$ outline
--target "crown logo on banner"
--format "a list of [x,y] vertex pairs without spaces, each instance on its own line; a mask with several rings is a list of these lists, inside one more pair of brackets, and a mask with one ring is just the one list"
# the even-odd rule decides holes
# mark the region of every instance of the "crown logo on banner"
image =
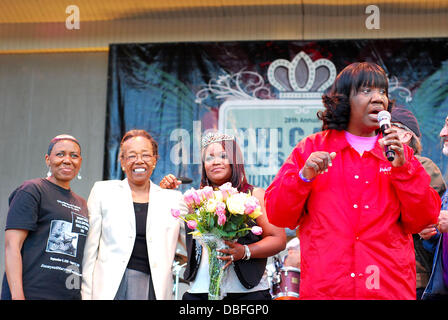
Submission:
[[321,98],[323,92],[332,85],[336,77],[336,69],[333,63],[327,59],[320,59],[313,62],[309,56],[305,52],[301,51],[290,61],[283,59],[279,59],[272,62],[268,69],[268,79],[272,86],[279,90],[279,97],[284,99],[299,98]]

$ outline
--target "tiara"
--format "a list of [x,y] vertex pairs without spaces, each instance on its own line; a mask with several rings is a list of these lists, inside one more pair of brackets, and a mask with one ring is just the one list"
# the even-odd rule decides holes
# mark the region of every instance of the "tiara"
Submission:
[[209,133],[202,138],[202,144],[201,142],[202,148],[203,148],[212,143],[224,141],[234,141],[235,139],[235,137],[231,135],[224,134],[216,132],[214,133]]

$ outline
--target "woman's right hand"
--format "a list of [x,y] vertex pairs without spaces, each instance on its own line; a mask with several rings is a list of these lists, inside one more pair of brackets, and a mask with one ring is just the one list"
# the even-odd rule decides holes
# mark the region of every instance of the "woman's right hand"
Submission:
[[332,167],[332,161],[336,156],[335,152],[318,151],[310,154],[310,155],[306,161],[304,166],[302,169],[302,173],[303,177],[310,180],[314,179],[317,175],[322,174],[327,171],[328,171],[328,167]]
[[168,174],[162,179],[159,185],[163,188],[166,189],[176,189],[182,182],[176,178],[173,174]]
[[419,232],[420,238],[424,240],[428,240],[432,237],[437,234],[437,232],[436,225],[429,225],[421,231]]
[[5,271],[8,283],[10,290],[12,300],[25,300],[23,288],[23,280],[22,267],[23,263],[21,251],[24,242],[28,235],[28,230],[18,229],[9,229],[5,231]]

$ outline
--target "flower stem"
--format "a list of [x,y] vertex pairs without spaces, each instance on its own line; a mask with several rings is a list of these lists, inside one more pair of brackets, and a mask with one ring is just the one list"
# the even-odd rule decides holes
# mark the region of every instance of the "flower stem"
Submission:
[[251,228],[242,228],[244,229],[237,230],[236,233],[248,230],[251,230]]

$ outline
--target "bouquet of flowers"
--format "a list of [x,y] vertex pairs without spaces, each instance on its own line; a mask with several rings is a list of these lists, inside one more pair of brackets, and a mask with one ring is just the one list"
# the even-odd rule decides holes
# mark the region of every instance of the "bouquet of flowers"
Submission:
[[219,187],[217,191],[208,186],[198,190],[192,188],[184,193],[184,199],[189,209],[188,215],[181,216],[179,209],[172,209],[172,215],[185,221],[190,229],[193,229],[192,236],[208,249],[210,282],[209,289],[209,300],[214,300],[221,299],[225,294],[221,287],[221,283],[225,277],[227,269],[223,269],[225,261],[218,259],[218,254],[217,250],[226,248],[224,240],[232,241],[246,235],[249,231],[259,235],[263,232],[260,226],[249,227],[249,222],[254,220],[261,215],[261,207],[257,198],[248,193],[238,192],[229,182]]

